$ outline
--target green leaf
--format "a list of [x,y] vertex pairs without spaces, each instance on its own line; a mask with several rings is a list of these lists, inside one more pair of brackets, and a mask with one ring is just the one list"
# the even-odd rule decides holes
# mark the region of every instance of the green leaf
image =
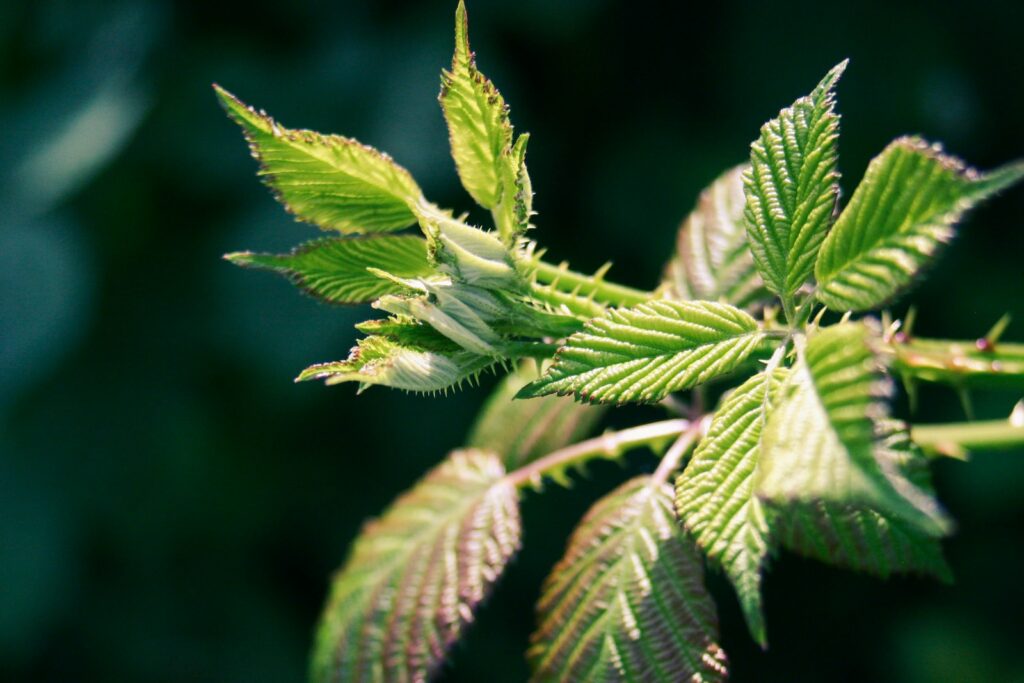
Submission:
[[403,278],[428,276],[432,271],[427,259],[426,243],[421,237],[383,235],[360,238],[324,238],[305,243],[288,254],[260,254],[249,252],[239,252],[226,255],[226,259],[237,265],[273,271],[283,275],[310,294],[333,303],[350,304],[367,303],[383,295],[403,291],[404,287],[367,271],[368,267],[379,269]]
[[803,97],[763,126],[759,138],[751,144],[751,167],[743,176],[746,198],[746,226],[754,259],[767,287],[787,302],[811,275],[818,250],[831,222],[838,195],[837,146],[840,116],[834,112],[834,86],[848,64],[845,60],[831,70],[809,96]]
[[953,237],[955,224],[965,212],[984,199],[1024,178],[1024,162],[1012,164],[983,175],[918,138],[906,137],[896,140],[871,162],[862,181],[822,246],[815,268],[818,283],[817,298],[828,307],[837,311],[874,309],[882,305],[911,283],[939,247]]
[[382,319],[368,320],[355,325],[356,329],[368,335],[385,337],[390,341],[400,346],[418,350],[432,351],[448,354],[457,352],[461,349],[459,345],[442,335],[429,325],[408,316],[398,315]]
[[424,203],[416,211],[422,229],[428,240],[428,250],[431,261],[443,272],[450,275],[456,281],[491,289],[522,291],[526,285],[516,269],[509,249],[496,234],[473,227],[453,217],[449,212]]
[[805,342],[798,337],[798,358],[765,427],[763,455],[757,481],[757,494],[778,504],[794,501],[822,500],[842,504],[863,504],[918,524],[922,530],[937,534],[946,530],[942,519],[927,507],[915,488],[890,469],[884,468],[877,456],[877,434],[887,415],[886,400],[891,392],[891,382],[885,374],[882,359],[873,349],[879,341],[877,326],[863,321],[855,323],[844,323],[818,331]]
[[442,86],[439,98],[449,129],[452,155],[463,185],[477,203],[488,209],[495,207],[501,196],[502,179],[500,170],[503,155],[511,146],[512,130],[505,101],[491,81],[479,72],[469,45],[467,16],[464,3],[460,0],[456,13],[455,28],[455,49],[451,70],[442,72]]
[[503,152],[499,169],[501,181],[501,196],[493,212],[496,227],[505,244],[512,248],[516,246],[517,241],[530,227],[533,199],[532,185],[525,162],[526,148],[529,138],[529,134],[523,134],[518,137],[514,146]]
[[352,139],[334,135],[323,135],[309,130],[291,130],[281,126],[263,112],[258,112],[218,86],[213,87],[230,117],[241,126],[254,156],[261,164],[260,174],[282,204],[300,220],[345,233],[387,232],[407,227],[417,222],[413,207],[422,201],[422,193],[410,174],[386,155]]
[[603,406],[582,405],[564,397],[549,396],[527,401],[513,400],[519,390],[538,375],[535,364],[528,362],[522,364],[502,381],[484,405],[468,439],[467,446],[495,451],[502,454],[506,467],[511,470],[522,466],[544,455],[584,438],[594,427],[606,410]]
[[565,554],[545,582],[538,608],[540,621],[528,654],[536,681],[658,680],[663,681],[722,681],[727,677],[725,652],[715,643],[718,629],[714,604],[703,585],[703,573],[700,558],[673,518],[671,488],[648,477],[640,477],[627,482],[593,506],[573,534]]
[[330,596],[317,633],[312,662],[312,682],[321,683],[332,681],[426,681],[437,672],[446,654],[473,618],[475,611],[520,545],[521,532],[517,489],[502,479],[505,473],[498,455],[478,450],[455,451],[417,485],[394,502],[382,517],[365,525],[340,573],[334,578]]
[[676,484],[676,508],[683,524],[703,551],[722,566],[735,588],[751,634],[760,645],[766,646],[766,635],[761,601],[761,573],[770,548],[770,530],[765,510],[755,494],[754,483],[762,451],[762,431],[771,407],[786,372],[779,368],[771,376],[763,372],[750,378],[727,396],[715,414],[708,430]]
[[763,337],[756,320],[743,311],[727,304],[708,302],[652,301],[633,308],[612,310],[586,324],[584,330],[569,337],[544,376],[524,388],[518,397],[526,398],[556,393],[560,395],[574,394],[577,399],[595,402],[656,402],[674,391],[690,388],[736,368],[751,354]]
[[[914,525],[897,516],[880,512],[862,505],[838,504],[825,501],[811,501],[790,504],[779,510],[772,523],[773,534],[786,548],[826,563],[869,573],[885,578],[896,572],[918,573],[933,576],[947,582],[952,580],[951,571],[943,556],[941,544],[934,536],[923,533]],[[883,440],[878,456],[897,469],[900,475],[929,497],[934,496],[926,459],[911,442],[904,427],[899,427]]]
[[756,269],[748,243],[744,221],[745,198],[742,177],[747,165],[740,165],[726,172],[701,193],[697,205],[683,223],[678,232],[675,257],[667,265],[663,279],[671,298],[690,300],[720,300],[745,308],[764,296],[764,284]]
[[368,337],[359,340],[346,361],[323,363],[308,367],[297,377],[296,381],[323,379],[328,386],[351,381],[360,382],[360,392],[372,385],[382,385],[417,393],[436,393],[459,387],[465,381],[475,381],[481,372],[497,363],[494,357],[480,355],[466,351],[443,353],[404,347],[384,337]]

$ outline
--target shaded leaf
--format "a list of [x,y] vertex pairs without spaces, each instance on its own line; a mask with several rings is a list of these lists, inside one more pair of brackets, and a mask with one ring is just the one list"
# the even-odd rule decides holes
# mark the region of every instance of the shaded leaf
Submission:
[[818,283],[817,298],[834,311],[867,310],[879,307],[909,284],[941,245],[952,238],[955,224],[970,207],[1024,178],[1024,163],[1018,162],[983,175],[918,138],[906,137],[896,140],[871,162],[863,179],[822,246],[814,269]]
[[215,85],[216,92],[227,112],[242,128],[254,157],[260,162],[260,174],[282,204],[299,219],[321,227],[347,233],[386,232],[408,227],[417,221],[412,207],[422,201],[422,193],[408,172],[385,154],[352,139],[336,135],[322,135],[313,131],[286,129],[265,114],[247,106],[227,91]]
[[468,446],[489,450],[501,453],[506,467],[510,470],[520,467],[544,455],[584,438],[598,422],[606,409],[602,406],[580,404],[567,397],[549,396],[531,400],[513,400],[519,390],[538,375],[535,364],[529,361],[522,364],[502,381],[488,399],[478,417],[467,442]]
[[368,267],[379,269],[402,278],[428,276],[432,270],[427,260],[426,243],[421,237],[401,235],[384,235],[360,238],[325,238],[308,242],[287,254],[264,254],[241,252],[225,255],[226,259],[240,266],[269,270],[281,274],[312,295],[333,303],[349,304],[368,303],[383,295],[403,291],[403,287],[390,280],[382,278],[369,271]]
[[505,472],[497,455],[482,450],[455,451],[411,490],[397,499],[381,518],[366,524],[342,570],[335,576],[327,605],[321,620],[314,647],[311,678],[314,682],[341,681],[426,681],[437,671],[447,652],[474,617],[474,613],[520,545],[521,532],[517,490],[503,479]]
[[674,391],[692,387],[736,368],[752,353],[763,336],[756,321],[743,311],[727,304],[707,302],[652,301],[633,308],[611,310],[587,323],[583,331],[570,336],[556,355],[554,362],[540,379],[526,386],[518,395],[523,398],[552,394],[574,394],[577,399],[595,402],[655,402]]
[[703,572],[700,558],[673,518],[671,487],[645,476],[627,482],[598,502],[589,510],[570,540],[566,553],[546,580],[538,607],[540,622],[528,654],[536,681],[651,680],[717,681],[726,679],[725,654],[715,642],[718,629],[714,604],[703,585]]
[[834,112],[834,86],[847,66],[845,61],[832,69],[810,95],[799,99],[762,127],[760,137],[751,144],[751,166],[743,175],[746,198],[746,226],[755,263],[767,287],[785,300],[792,296],[811,276],[818,250],[830,224],[838,196],[837,146],[840,116]]
[[371,385],[381,385],[417,393],[434,393],[460,387],[464,381],[475,381],[481,372],[497,363],[495,358],[464,351],[445,353],[403,347],[384,337],[367,337],[358,341],[346,361],[323,363],[311,366],[299,374],[295,381],[322,379],[329,385],[352,381],[360,383],[360,392]]
[[770,531],[766,513],[754,490],[756,473],[762,453],[762,433],[770,408],[786,373],[780,368],[771,375],[761,373],[750,378],[726,397],[714,415],[707,434],[701,441],[683,473],[676,481],[676,507],[681,521],[703,551],[722,566],[735,588],[751,634],[763,646],[767,643],[761,600],[761,574],[770,546]]
[[764,285],[758,273],[748,244],[744,220],[745,199],[742,176],[748,165],[740,165],[724,173],[702,192],[696,206],[683,223],[677,235],[676,254],[666,267],[664,278],[670,297],[689,300],[721,300],[744,308],[765,295]]
[[448,126],[452,153],[462,184],[477,203],[488,209],[495,207],[501,196],[503,155],[511,148],[512,127],[509,121],[508,108],[495,85],[478,70],[469,44],[467,15],[464,3],[460,0],[457,8],[455,24],[455,48],[451,70],[442,72],[442,86],[439,98]]

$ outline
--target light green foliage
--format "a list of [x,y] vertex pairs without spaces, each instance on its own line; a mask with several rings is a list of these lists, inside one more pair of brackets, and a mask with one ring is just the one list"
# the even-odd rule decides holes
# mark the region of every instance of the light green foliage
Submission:
[[312,663],[312,682],[319,683],[330,681],[425,681],[438,669],[448,648],[455,642],[520,544],[521,532],[517,489],[503,480],[504,469],[498,456],[483,450],[455,451],[416,486],[393,503],[381,518],[366,525],[356,542],[347,561],[333,581],[331,593],[318,630]]
[[482,371],[495,364],[495,358],[461,350],[450,353],[415,349],[409,346],[402,346],[384,337],[371,336],[361,339],[345,361],[324,363],[310,366],[297,377],[296,382],[322,378],[328,385],[352,381],[360,383],[360,391],[372,385],[384,385],[416,393],[436,393],[460,386],[465,380],[474,381]]
[[571,537],[566,553],[546,580],[538,606],[540,622],[528,654],[536,681],[647,681],[718,681],[726,679],[725,654],[717,644],[717,620],[714,605],[704,587],[700,559],[673,518],[671,487],[647,477],[638,477],[622,485],[592,507]]
[[262,176],[288,210],[301,220],[344,233],[386,232],[408,227],[417,221],[412,208],[422,199],[421,191],[408,172],[379,151],[346,137],[284,128],[268,116],[247,106],[219,86],[216,91],[229,115],[242,127],[253,155],[260,163]]
[[818,283],[817,298],[833,310],[870,310],[883,304],[910,283],[923,266],[927,264],[938,247],[952,238],[955,224],[969,208],[1024,177],[1024,163],[1012,164],[987,174],[981,174],[918,138],[899,138],[871,162],[863,179],[823,245],[815,267]]
[[744,218],[745,198],[742,177],[748,166],[740,165],[726,172],[701,193],[697,205],[681,226],[677,238],[675,255],[666,268],[664,280],[670,297],[691,300],[721,300],[740,307],[745,307],[765,297],[764,284],[756,269],[747,240]]
[[675,501],[680,520],[708,557],[721,564],[736,589],[751,634],[763,646],[767,642],[761,604],[761,572],[770,548],[770,533],[766,510],[755,494],[754,483],[762,451],[762,434],[767,417],[786,372],[779,368],[770,374],[763,372],[753,376],[728,395],[716,412],[707,434],[698,447],[682,475],[677,478]]
[[[384,317],[356,325],[364,334],[346,360],[310,366],[297,378],[387,386],[428,395],[447,391],[490,370],[507,370],[468,438],[470,450],[454,452],[364,531],[335,581],[314,649],[313,681],[427,681],[520,544],[518,490],[552,480],[562,482],[593,458],[616,458],[641,445],[663,456],[653,475],[632,479],[591,507],[544,586],[529,657],[537,681],[716,681],[727,677],[714,606],[704,588],[700,550],[732,581],[753,639],[767,643],[760,588],[767,557],[779,546],[824,562],[876,574],[915,572],[950,579],[939,541],[952,527],[932,488],[926,459],[910,440],[912,433],[934,457],[1024,443],[1021,415],[988,424],[905,426],[889,419],[892,376],[970,387],[1024,388],[1024,349],[1000,340],[1002,324],[976,343],[907,338],[909,320],[880,326],[848,315],[878,307],[911,283],[969,208],[1024,177],[1022,161],[982,175],[916,138],[899,138],[876,158],[837,221],[839,124],[833,91],[847,63],[835,66],[813,90],[765,124],[751,147],[750,163],[726,171],[705,190],[679,230],[676,249],[657,292],[642,291],[606,280],[608,264],[590,276],[544,260],[544,248],[529,239],[533,192],[525,161],[527,134],[514,138],[505,100],[478,69],[470,49],[465,5],[458,2],[452,68],[442,74],[441,102],[458,176],[473,199],[491,213],[492,225],[475,228],[463,214],[430,203],[407,172],[385,155],[348,138],[285,128],[216,87],[218,98],[244,133],[268,186],[298,219],[350,235],[418,228],[424,236],[379,234],[315,240],[288,254],[234,253],[227,258],[238,265],[276,271],[313,295],[334,303],[371,303]],[[607,408],[587,403],[661,403],[677,416],[586,439]],[[706,415],[704,382],[738,384]],[[665,482],[695,445],[673,491]],[[846,317],[832,325],[821,304]]]
[[538,375],[534,362],[525,362],[505,378],[484,405],[467,440],[467,446],[501,453],[507,468],[512,469],[522,466],[544,455],[583,438],[589,433],[606,411],[605,407],[581,404],[566,397],[549,396],[529,401],[512,400],[518,391]]
[[570,336],[543,377],[520,391],[521,398],[557,393],[561,395],[573,394],[579,399],[595,402],[655,402],[674,391],[688,388],[735,369],[753,352],[763,335],[757,323],[748,313],[727,304],[708,302],[653,301],[630,309],[614,309],[588,323],[583,331]]
[[787,302],[812,274],[815,257],[831,221],[838,194],[837,148],[840,117],[835,113],[833,88],[846,67],[845,61],[832,69],[810,95],[799,99],[762,127],[760,137],[751,144],[751,167],[744,175],[747,231],[756,264],[768,288]]
[[368,268],[379,269],[401,278],[426,277],[432,270],[427,260],[426,243],[421,237],[402,235],[381,235],[362,238],[324,238],[301,245],[289,254],[260,254],[249,252],[239,252],[226,255],[226,259],[238,265],[273,271],[281,274],[312,295],[333,303],[349,304],[368,303],[383,295],[401,292],[405,288],[393,281],[374,274]]

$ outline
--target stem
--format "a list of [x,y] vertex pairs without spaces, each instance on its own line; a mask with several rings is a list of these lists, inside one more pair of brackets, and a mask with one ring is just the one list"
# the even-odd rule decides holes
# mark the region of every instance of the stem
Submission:
[[651,300],[653,293],[610,282],[603,279],[603,270],[592,276],[569,270],[566,262],[556,265],[538,259],[532,262],[538,282],[554,286],[560,290],[576,294],[586,298],[592,298],[601,303],[619,307],[636,305]]
[[652,484],[659,485],[664,483],[679,466],[682,459],[706,432],[710,424],[710,416],[702,416],[698,419],[695,419],[686,430],[677,439],[665,454],[652,476]]
[[505,480],[519,487],[539,485],[546,474],[580,463],[595,457],[615,458],[625,451],[640,446],[655,444],[668,438],[677,437],[691,428],[691,422],[683,419],[671,419],[647,424],[615,432],[608,432],[600,436],[559,449],[531,463],[508,474]]
[[558,344],[554,344],[539,342],[525,342],[512,341],[505,342],[501,349],[508,356],[512,358],[533,358],[543,360],[551,358],[560,347]]
[[986,388],[1024,390],[1024,344],[992,343],[983,338],[975,341],[916,339],[901,342],[894,340],[888,347],[894,357],[893,369],[905,377],[931,382],[951,384],[961,388]]
[[982,450],[1007,450],[1024,447],[1024,425],[1015,425],[1005,419],[962,423],[927,425],[917,425],[912,428],[911,437],[927,454],[964,459],[965,451]]

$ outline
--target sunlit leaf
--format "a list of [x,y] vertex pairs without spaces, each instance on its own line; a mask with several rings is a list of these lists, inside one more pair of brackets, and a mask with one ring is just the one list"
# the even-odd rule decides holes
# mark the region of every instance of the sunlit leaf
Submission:
[[735,588],[752,636],[762,645],[767,644],[761,601],[761,574],[770,546],[770,532],[766,513],[754,490],[755,476],[762,453],[762,433],[766,419],[786,371],[779,369],[771,375],[761,373],[752,377],[729,394],[715,413],[707,434],[701,441],[683,473],[676,481],[676,507],[681,521],[703,551],[722,566]]
[[228,254],[225,258],[238,265],[274,271],[285,276],[308,293],[330,302],[346,304],[367,303],[385,294],[401,292],[403,288],[394,282],[380,277],[369,271],[368,267],[379,269],[403,278],[428,276],[432,269],[427,260],[426,243],[421,237],[400,235],[381,235],[361,238],[325,238],[306,243],[287,254],[264,254],[245,252]]
[[723,303],[703,302],[653,301],[633,308],[614,309],[588,323],[583,331],[572,335],[557,353],[554,362],[542,377],[524,388],[519,395],[523,398],[557,393],[561,395],[573,394],[577,399],[595,402],[654,402],[675,391],[692,387],[736,368],[753,352],[763,335],[754,319],[744,311]]
[[285,128],[264,113],[247,106],[227,91],[215,86],[216,92],[227,112],[242,128],[254,157],[260,162],[260,174],[284,206],[299,219],[321,227],[347,233],[384,232],[408,227],[417,221],[412,207],[422,201],[422,193],[408,172],[385,154],[346,137]]
[[799,99],[762,127],[760,137],[751,144],[751,166],[744,174],[746,201],[746,226],[755,262],[767,287],[785,300],[793,295],[811,275],[818,250],[831,222],[838,195],[837,146],[840,116],[834,112],[834,87],[847,65],[845,60],[832,69],[809,95]]
[[430,205],[422,205],[416,210],[421,227],[428,240],[429,256],[438,269],[460,282],[487,288],[517,290],[524,288],[526,284],[516,269],[508,246],[494,233],[473,227],[452,216],[449,212]]
[[536,681],[720,681],[726,678],[726,657],[716,642],[718,628],[714,604],[704,586],[701,559],[673,517],[671,487],[647,477],[637,477],[621,486],[592,507],[572,536],[565,554],[546,580],[538,607],[540,622],[528,654]]
[[758,273],[748,244],[744,220],[745,199],[742,176],[747,164],[728,170],[702,192],[696,206],[683,223],[678,232],[675,255],[666,268],[664,279],[670,297],[691,300],[721,300],[740,307],[746,307],[764,295],[764,285]]
[[381,518],[366,524],[341,571],[334,578],[330,597],[320,623],[313,654],[311,679],[316,683],[332,681],[425,681],[437,671],[448,651],[474,617],[474,611],[487,595],[520,544],[521,532],[517,489],[503,480],[504,469],[497,454],[476,450],[455,451],[417,485],[394,502]]
[[863,179],[822,246],[814,269],[818,283],[817,298],[832,309],[861,311],[879,307],[912,282],[940,246],[952,239],[955,224],[971,207],[1024,177],[1024,163],[1012,164],[983,175],[918,138],[907,137],[896,140],[871,162]]

